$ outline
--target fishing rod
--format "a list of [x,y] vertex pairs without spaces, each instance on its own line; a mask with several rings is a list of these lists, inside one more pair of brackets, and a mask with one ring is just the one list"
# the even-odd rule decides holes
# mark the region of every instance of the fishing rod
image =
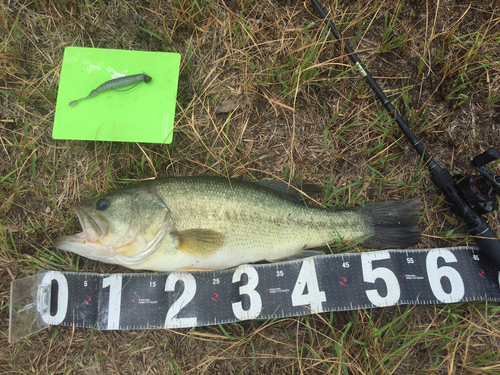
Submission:
[[380,87],[339,32],[331,20],[327,19],[327,13],[316,0],[312,0],[312,4],[321,17],[327,20],[327,25],[334,35],[336,39],[340,41],[349,58],[374,91],[381,102],[426,163],[431,174],[431,179],[435,186],[441,190],[452,207],[452,211],[464,219],[468,232],[473,238],[488,260],[500,270],[500,240],[481,215],[490,212],[495,208],[496,196],[500,194],[500,176],[496,175],[485,165],[500,158],[500,153],[497,149],[491,148],[472,159],[471,166],[480,174],[471,176],[459,175],[454,178],[447,170],[440,167],[431,157]]

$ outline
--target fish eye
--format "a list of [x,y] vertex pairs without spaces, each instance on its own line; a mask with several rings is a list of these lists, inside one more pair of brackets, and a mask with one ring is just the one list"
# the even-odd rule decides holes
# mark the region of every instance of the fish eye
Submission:
[[110,207],[110,203],[107,199],[103,198],[101,199],[99,199],[96,203],[96,209],[100,211],[103,211],[109,208]]

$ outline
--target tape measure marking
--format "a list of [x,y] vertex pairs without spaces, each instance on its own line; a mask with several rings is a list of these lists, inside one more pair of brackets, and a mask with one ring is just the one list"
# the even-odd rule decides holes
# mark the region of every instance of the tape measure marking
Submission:
[[[472,246],[440,249],[394,250],[320,256],[294,261],[268,264],[244,265],[228,270],[195,273],[177,272],[161,274],[144,273],[128,274],[101,274],[49,271],[41,271],[40,285],[58,284],[57,293],[52,290],[50,312],[39,309],[38,317],[43,324],[93,328],[129,330],[133,329],[176,328],[218,324],[251,319],[263,319],[304,315],[320,312],[339,311],[404,304],[428,304],[483,300],[500,301],[499,272],[484,259],[479,249]],[[37,288],[43,294],[44,288]],[[43,295],[37,298],[43,301]]]

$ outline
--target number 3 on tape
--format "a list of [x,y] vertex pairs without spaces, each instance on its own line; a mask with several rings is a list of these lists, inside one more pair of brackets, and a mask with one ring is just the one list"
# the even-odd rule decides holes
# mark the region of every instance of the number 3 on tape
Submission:
[[262,307],[262,299],[259,293],[254,289],[258,286],[259,280],[259,275],[256,269],[251,266],[245,265],[236,268],[232,278],[232,283],[242,282],[241,281],[243,273],[247,275],[248,280],[246,284],[239,287],[239,296],[247,295],[249,299],[249,309],[244,309],[242,301],[232,303],[232,310],[236,318],[240,320],[255,319],[260,315]]
[[[18,308],[10,314],[18,320],[34,306],[38,324],[42,326],[51,325],[75,326],[102,329],[179,328],[232,322],[249,319],[263,319],[351,309],[389,306],[397,304],[423,304],[481,300],[500,301],[500,275],[497,269],[484,260],[478,248],[459,247],[442,249],[390,250],[350,254],[329,255],[273,264],[244,265],[228,270],[195,273],[175,272],[167,274],[100,274],[48,271],[41,272],[34,287],[34,302],[26,301],[26,288],[12,294],[11,309]],[[16,303],[16,298],[24,303]]]

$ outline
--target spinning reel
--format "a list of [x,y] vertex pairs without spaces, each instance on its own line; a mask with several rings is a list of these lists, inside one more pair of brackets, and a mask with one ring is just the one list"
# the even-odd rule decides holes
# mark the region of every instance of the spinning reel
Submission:
[[426,164],[431,174],[431,180],[443,193],[452,207],[453,212],[461,217],[465,222],[468,232],[474,239],[476,243],[490,262],[500,270],[500,239],[488,225],[481,215],[492,211],[496,204],[496,195],[500,195],[500,177],[493,174],[486,164],[500,158],[500,153],[497,149],[492,148],[474,158],[471,163],[473,167],[480,174],[470,176],[460,175],[453,177],[448,170],[441,168],[425,149],[376,82],[349,45],[343,38],[331,20],[327,19],[327,13],[316,0],[311,0],[314,7],[323,19],[327,20],[327,25],[337,40],[341,41],[343,49],[373,90],[381,102]]
[[453,176],[458,186],[460,194],[464,200],[468,203],[473,210],[479,215],[490,212],[497,208],[497,201],[496,196],[500,194],[500,176],[496,175],[485,165],[500,158],[500,152],[495,148],[491,148],[477,156],[472,160],[471,165],[480,174],[471,176],[459,175]]

